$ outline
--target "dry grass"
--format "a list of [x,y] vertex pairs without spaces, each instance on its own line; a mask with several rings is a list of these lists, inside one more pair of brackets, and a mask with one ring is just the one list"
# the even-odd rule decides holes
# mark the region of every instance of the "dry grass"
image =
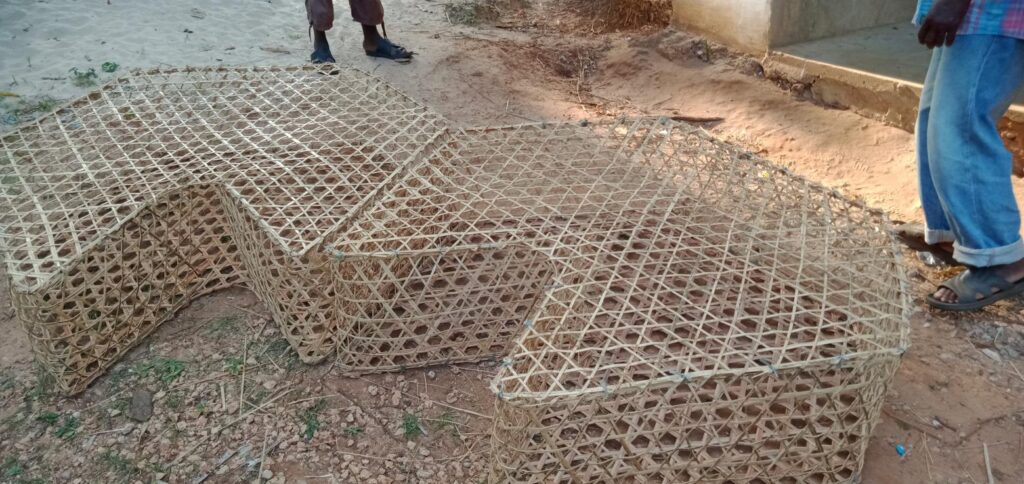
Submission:
[[657,26],[667,26],[671,16],[671,2],[667,0],[570,0],[570,4],[577,9],[583,15],[593,17],[600,24],[609,29],[635,29],[650,25]]
[[474,26],[478,25],[495,23],[506,13],[522,10],[529,7],[530,3],[525,0],[456,0],[456,1],[444,4],[444,11],[449,23]]

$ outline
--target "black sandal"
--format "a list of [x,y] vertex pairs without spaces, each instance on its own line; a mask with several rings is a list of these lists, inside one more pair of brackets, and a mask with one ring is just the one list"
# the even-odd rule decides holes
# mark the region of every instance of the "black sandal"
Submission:
[[[937,309],[948,311],[971,311],[980,309],[1002,300],[1024,293],[1024,280],[1013,282],[1007,281],[994,270],[986,268],[972,268],[940,284],[939,288],[946,288],[957,295],[957,302],[949,303],[938,300],[931,293],[927,298],[928,304]],[[983,296],[980,300],[977,296]]]
[[377,46],[375,50],[371,51],[366,51],[367,56],[393,60],[397,62],[404,63],[410,62],[415,52],[409,51],[402,47],[392,43],[387,39],[382,37],[377,40]]

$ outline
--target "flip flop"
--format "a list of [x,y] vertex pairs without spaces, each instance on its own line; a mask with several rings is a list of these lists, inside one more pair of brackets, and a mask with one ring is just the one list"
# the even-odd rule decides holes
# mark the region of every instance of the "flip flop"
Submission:
[[[1002,300],[1024,293],[1024,280],[1013,282],[1007,281],[994,270],[983,268],[972,268],[940,284],[939,288],[946,288],[957,295],[957,303],[949,303],[938,300],[932,295],[928,295],[927,300],[928,304],[937,309],[948,311],[971,311],[980,309]],[[978,299],[979,294],[984,297]]]
[[377,40],[377,46],[375,50],[371,51],[366,51],[366,56],[388,59],[401,63],[406,63],[411,61],[415,52],[409,51],[402,47],[392,43],[387,39],[382,37]]

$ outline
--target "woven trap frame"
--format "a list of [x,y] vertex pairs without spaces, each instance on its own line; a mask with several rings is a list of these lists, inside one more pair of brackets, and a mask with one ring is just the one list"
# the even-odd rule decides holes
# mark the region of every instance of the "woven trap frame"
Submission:
[[907,286],[885,216],[712,138],[698,128],[647,117],[592,124],[537,124],[503,128],[454,130],[426,108],[362,72],[326,67],[149,71],[126,77],[0,139],[0,228],[14,304],[39,360],[67,393],[78,393],[133,346],[195,297],[230,286],[248,286],[264,302],[303,361],[313,363],[335,354],[339,368],[356,373],[501,357],[503,364],[491,387],[497,398],[491,480],[525,482],[840,482],[856,480],[886,389],[907,344]]

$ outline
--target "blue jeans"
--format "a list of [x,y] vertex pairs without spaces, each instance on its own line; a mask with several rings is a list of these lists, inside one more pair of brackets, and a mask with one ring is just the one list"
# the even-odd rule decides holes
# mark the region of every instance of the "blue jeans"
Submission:
[[1024,259],[1024,246],[1020,234],[1020,215],[1011,184],[1012,156],[1001,140],[996,126],[1024,81],[1024,40],[1001,36],[983,35],[957,36],[954,46],[935,48],[923,90],[916,133],[921,197],[927,226],[926,239],[927,243],[954,242],[956,260],[969,266],[984,267],[1007,264]]

